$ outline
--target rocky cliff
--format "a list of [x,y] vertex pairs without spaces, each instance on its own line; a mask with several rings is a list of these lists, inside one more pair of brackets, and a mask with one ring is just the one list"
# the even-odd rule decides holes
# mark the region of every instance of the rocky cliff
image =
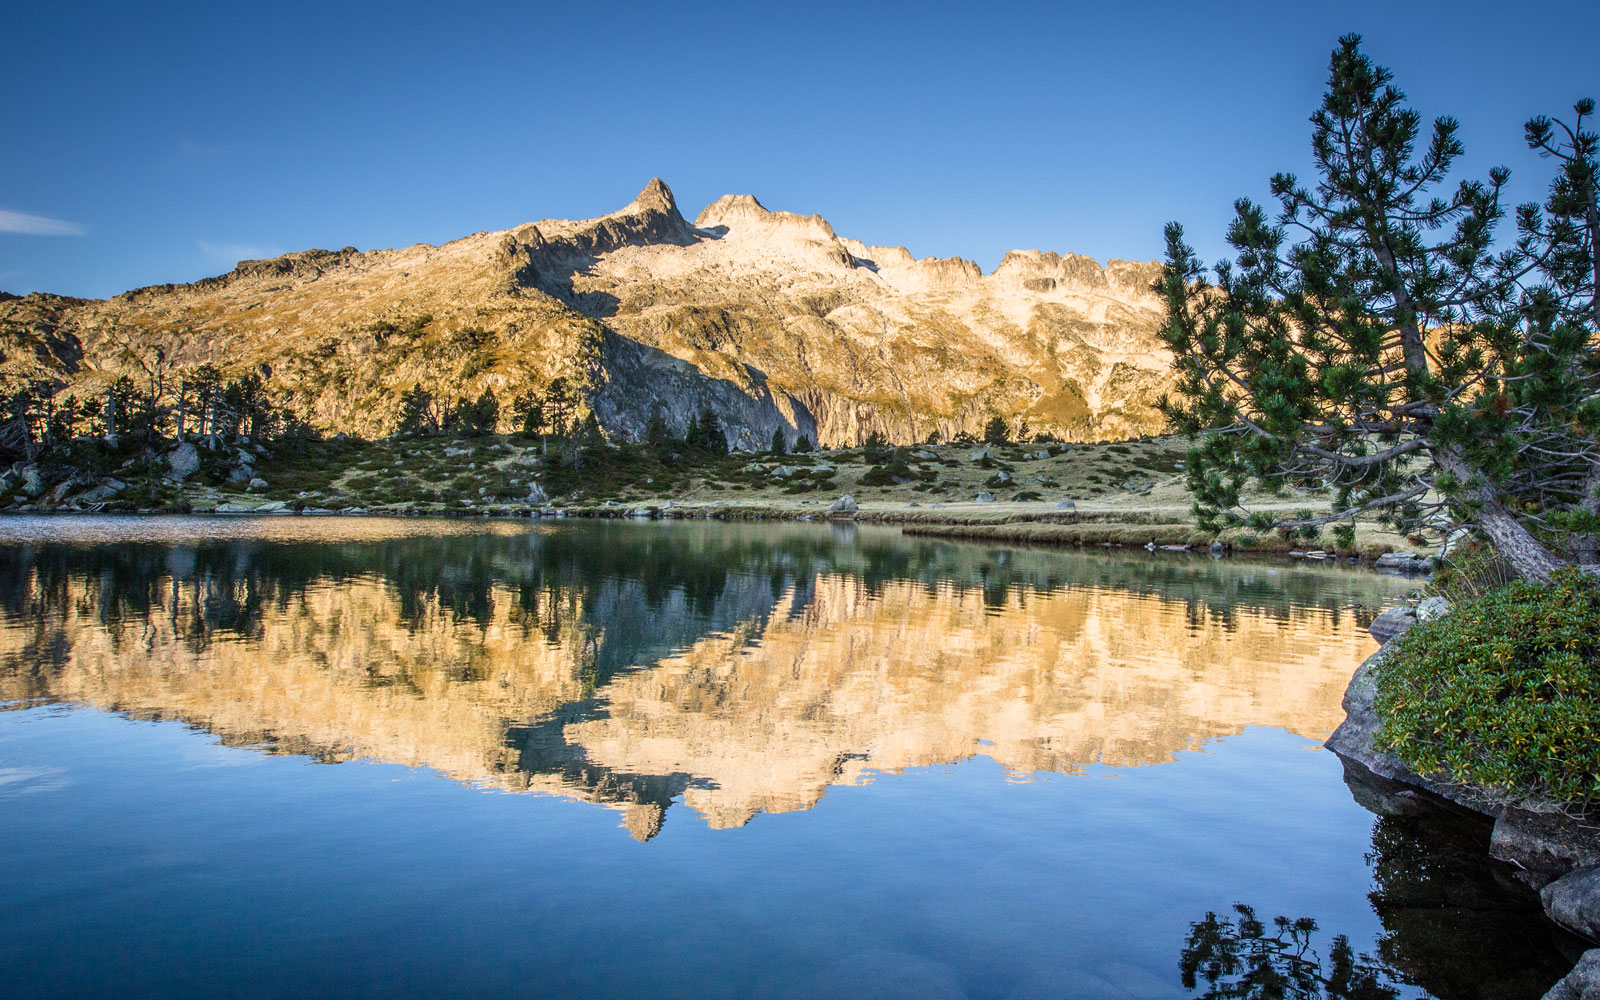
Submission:
[[749,195],[724,196],[688,223],[663,182],[653,179],[630,205],[596,220],[547,220],[449,242],[387,250],[314,250],[240,264],[227,274],[186,285],[156,285],[97,301],[40,294],[0,297],[0,359],[8,370],[43,366],[82,396],[160,349],[172,365],[214,362],[231,374],[258,369],[301,416],[325,430],[378,436],[393,429],[401,392],[417,382],[444,397],[473,396],[487,387],[506,397],[563,375],[586,386],[600,423],[614,434],[635,438],[656,414],[679,430],[703,406],[717,410],[737,447],[765,447],[775,429],[833,446],[856,444],[874,431],[901,442],[979,431],[996,414],[1025,429],[1078,438],[1119,438],[1159,428],[1154,402],[1170,384],[1167,357],[1157,335],[1161,304],[1149,290],[1157,265],[1015,250],[989,275],[969,260],[914,258],[905,248],[873,246],[838,236],[822,217],[770,211]]

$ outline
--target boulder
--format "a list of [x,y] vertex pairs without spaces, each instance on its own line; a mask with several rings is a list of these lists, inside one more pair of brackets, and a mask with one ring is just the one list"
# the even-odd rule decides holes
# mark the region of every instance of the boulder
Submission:
[[973,461],[981,461],[985,459],[993,459],[994,455],[992,451],[987,448],[976,448],[969,452],[968,456],[968,460]]
[[549,497],[539,484],[535,482],[530,482],[526,496],[528,502],[542,504],[548,502]]
[[200,464],[200,457],[192,442],[184,441],[177,445],[167,454],[166,459],[169,469],[169,478],[181,482],[198,471]]
[[1541,902],[1550,918],[1567,929],[1592,941],[1600,941],[1600,866],[1590,866],[1577,869],[1551,882],[1540,891]]
[[43,491],[44,485],[42,477],[36,466],[29,465],[20,470],[21,490],[30,496],[36,496]]
[[787,465],[775,467],[770,473],[771,477],[779,479],[787,479],[795,476],[798,470],[795,466]]
[[1376,569],[1396,572],[1421,574],[1431,572],[1433,565],[1432,561],[1413,552],[1382,553],[1375,562]]
[[995,497],[987,491],[979,492],[975,498],[975,502],[982,503],[989,503],[995,501]]
[[1378,615],[1369,626],[1369,631],[1378,642],[1385,643],[1407,631],[1417,620],[1416,610],[1407,604],[1386,610]]
[[1600,1000],[1600,948],[1587,950],[1571,972],[1551,988],[1544,996],[1544,1000]]
[[937,454],[926,449],[917,449],[911,453],[912,457],[922,461],[933,461],[938,459]]
[[836,467],[823,462],[820,462],[813,466],[813,476],[826,476],[836,473]]
[[1075,501],[1068,499],[1060,500],[1056,505],[1056,509],[1063,510],[1075,510]]
[[248,483],[254,477],[254,473],[250,468],[243,466],[234,466],[229,473],[228,479],[229,483],[242,484]]
[[1441,617],[1450,609],[1450,603],[1447,599],[1440,597],[1429,597],[1419,602],[1416,608],[1416,619],[1420,622],[1427,621]]
[[1225,554],[1225,546],[1218,540],[1214,540],[1210,545],[1208,549],[1208,553],[1213,556],[1221,556]]
[[843,513],[856,512],[859,508],[857,503],[850,494],[845,494],[831,503],[828,509],[830,513]]
[[1554,804],[1537,800],[1524,800],[1501,810],[1491,834],[1490,854],[1518,869],[1519,877],[1537,889],[1575,870],[1600,865],[1600,846],[1593,829],[1557,811]]
[[74,485],[70,478],[56,485],[51,494],[51,500],[53,503],[60,504],[72,490]]
[[259,491],[268,488],[268,483],[263,479],[257,477],[249,480],[247,488],[252,491]]

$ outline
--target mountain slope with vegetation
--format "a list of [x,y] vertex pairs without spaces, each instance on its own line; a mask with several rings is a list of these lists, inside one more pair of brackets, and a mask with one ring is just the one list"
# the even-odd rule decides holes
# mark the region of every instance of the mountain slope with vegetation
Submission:
[[421,389],[443,424],[458,405],[492,394],[502,431],[527,423],[512,401],[541,402],[558,378],[576,421],[592,412],[607,436],[641,441],[655,417],[678,435],[704,410],[715,413],[734,448],[765,448],[775,432],[827,446],[856,446],[874,434],[902,443],[977,434],[997,416],[1019,434],[1091,439],[1132,436],[1161,426],[1154,402],[1170,386],[1169,357],[1157,334],[1162,302],[1148,290],[1158,267],[1028,251],[1012,252],[992,275],[961,259],[914,259],[904,248],[871,246],[838,237],[821,217],[768,211],[750,196],[724,196],[688,223],[665,184],[655,179],[625,208],[594,220],[547,220],[445,243],[386,250],[312,250],[241,264],[227,274],[184,285],[154,285],[98,301],[43,294],[0,297],[0,352],[8,385],[39,377],[59,399],[68,395],[91,422],[102,415],[114,381],[125,374],[149,393],[176,392],[187,370],[212,364],[224,379],[259,376],[277,412],[313,431],[376,438],[397,430],[408,390]]

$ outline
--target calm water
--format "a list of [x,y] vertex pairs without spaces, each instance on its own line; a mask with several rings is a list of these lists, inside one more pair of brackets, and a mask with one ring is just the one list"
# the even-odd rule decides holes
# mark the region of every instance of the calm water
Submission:
[[450,522],[289,518],[260,520],[8,518],[0,522],[0,989],[7,996],[406,997],[410,996],[1086,998],[1198,996],[1179,974],[1184,950],[1235,945],[1237,921],[1206,938],[1204,916],[1246,902],[1262,917],[1314,917],[1309,943],[1326,963],[1341,934],[1381,972],[1378,996],[1537,997],[1565,968],[1536,902],[1483,859],[1486,830],[1437,817],[1378,820],[1355,803],[1336,758],[1321,749],[1353,667],[1374,647],[1362,626],[1409,584],[1339,567],[1264,566],[1167,556],[1098,556],[911,540],[892,531],[804,525]]

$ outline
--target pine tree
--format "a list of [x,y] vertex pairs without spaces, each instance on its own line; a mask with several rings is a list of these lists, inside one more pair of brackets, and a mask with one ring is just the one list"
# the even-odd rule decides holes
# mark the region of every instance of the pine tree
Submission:
[[1010,439],[1010,432],[1006,421],[998,415],[991,418],[985,426],[984,441],[989,444],[1000,445],[1008,443]]
[[[1453,118],[1435,119],[1425,149],[1416,149],[1422,123],[1384,69],[1371,63],[1351,34],[1332,53],[1326,96],[1312,120],[1317,181],[1309,187],[1287,173],[1271,178],[1277,216],[1242,198],[1227,235],[1236,260],[1217,265],[1213,284],[1174,224],[1167,227],[1167,261],[1158,288],[1168,300],[1163,335],[1175,355],[1178,394],[1162,404],[1176,430],[1202,434],[1185,467],[1201,525],[1211,530],[1246,524],[1314,537],[1328,524],[1349,545],[1356,516],[1377,514],[1401,529],[1472,527],[1524,578],[1546,581],[1561,565],[1583,558],[1577,541],[1600,528],[1595,512],[1600,456],[1595,313],[1570,307],[1584,294],[1579,272],[1594,274],[1595,229],[1573,223],[1594,193],[1594,140],[1583,128],[1584,103],[1565,150],[1573,159],[1553,190],[1549,222],[1535,205],[1518,209],[1519,240],[1497,256],[1492,251],[1506,169],[1444,189],[1446,175],[1463,150]],[[1281,516],[1246,507],[1250,488],[1327,490],[1332,509]],[[1550,141],[1553,127],[1534,119],[1526,137],[1536,146]]]
[[784,433],[781,427],[774,430],[771,440],[771,444],[769,450],[772,455],[780,456],[786,454],[786,443]]
[[400,413],[395,433],[404,436],[416,436],[431,433],[437,429],[437,422],[434,414],[433,399],[432,395],[421,387],[419,382],[402,394]]
[[811,440],[808,435],[803,434],[798,436],[792,449],[794,454],[805,454],[813,451],[813,445]]

